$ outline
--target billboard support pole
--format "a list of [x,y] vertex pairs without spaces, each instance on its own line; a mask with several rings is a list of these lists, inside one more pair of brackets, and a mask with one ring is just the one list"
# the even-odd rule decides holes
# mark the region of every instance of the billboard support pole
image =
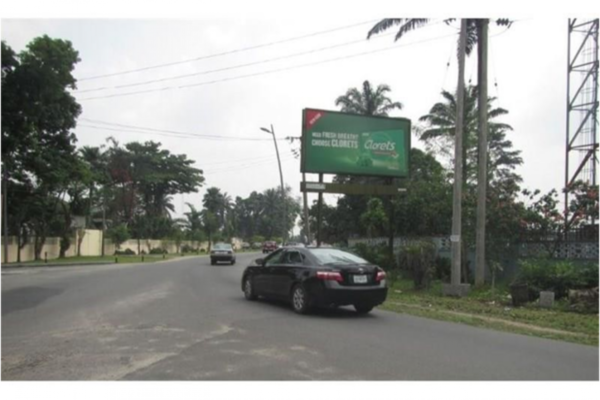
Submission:
[[[322,211],[323,193],[319,191],[318,198],[317,220],[317,247],[321,247],[321,223]],[[323,175],[321,172],[319,175],[319,183],[323,183]]]

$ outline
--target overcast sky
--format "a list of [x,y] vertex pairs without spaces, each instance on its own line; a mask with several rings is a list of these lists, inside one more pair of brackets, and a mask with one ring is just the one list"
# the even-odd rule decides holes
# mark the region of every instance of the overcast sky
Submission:
[[[175,197],[176,215],[184,213],[184,202],[191,202],[199,207],[206,188],[216,185],[234,198],[278,186],[279,176],[273,141],[258,128],[273,125],[278,138],[301,135],[301,110],[306,107],[336,110],[334,100],[351,87],[359,87],[365,79],[375,85],[384,83],[390,85],[392,99],[404,103],[404,109],[391,115],[410,118],[414,124],[440,97],[441,89],[455,91],[457,26],[447,26],[434,18],[430,26],[411,33],[394,44],[393,36],[376,37],[366,41],[366,33],[378,18],[353,14],[311,20],[275,15],[246,19],[238,15],[187,19],[3,19],[1,30],[2,39],[19,52],[34,37],[42,35],[70,40],[82,58],[73,75],[79,80],[76,96],[83,109],[76,132],[79,146],[105,144],[107,137],[112,136],[122,143],[152,140],[161,142],[172,153],[188,155],[205,173],[206,183],[199,193]],[[508,137],[522,154],[525,163],[517,170],[524,178],[523,187],[560,190],[564,182],[564,170],[567,27],[567,17],[531,15],[518,19],[509,30],[491,25],[489,60],[490,95],[498,98],[496,104],[510,112],[502,121],[514,126]],[[88,120],[189,133],[265,140],[216,140],[132,132],[112,126],[117,131],[92,128],[106,125]],[[285,181],[299,198],[299,160],[292,158],[291,149],[298,147],[280,139],[279,144]],[[349,26],[355,26],[282,43],[189,62],[183,61]],[[113,87],[217,69],[227,70],[124,88]],[[86,78],[173,62],[178,65],[96,79]],[[476,83],[476,61],[474,56],[467,60],[466,79]],[[375,53],[276,72],[268,71],[326,61],[369,52]],[[259,62],[289,55],[286,59],[231,69],[237,65]],[[97,98],[136,91],[151,91],[135,95]],[[229,80],[183,88],[179,86],[223,80]],[[423,144],[413,137],[413,146],[423,148]],[[329,203],[335,201],[335,196],[328,196]],[[396,45],[394,49],[373,52]]]

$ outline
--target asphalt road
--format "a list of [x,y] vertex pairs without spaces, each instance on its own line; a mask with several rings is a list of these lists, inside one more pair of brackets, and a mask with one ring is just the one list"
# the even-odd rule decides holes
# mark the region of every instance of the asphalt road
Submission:
[[359,316],[350,308],[320,311],[308,316],[298,316],[285,304],[265,301],[247,302],[240,289],[240,279],[244,266],[260,254],[238,254],[238,264],[211,266],[207,256],[153,264],[42,268],[2,271],[2,380],[598,380],[598,348],[493,331],[377,310],[366,316]]

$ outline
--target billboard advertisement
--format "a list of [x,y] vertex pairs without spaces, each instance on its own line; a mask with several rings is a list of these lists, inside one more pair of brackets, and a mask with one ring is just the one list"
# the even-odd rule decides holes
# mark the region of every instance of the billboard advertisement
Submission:
[[368,116],[313,109],[303,109],[302,151],[301,172],[393,177],[400,178],[408,176],[409,168],[410,134],[411,126],[410,120],[402,118],[395,118]]

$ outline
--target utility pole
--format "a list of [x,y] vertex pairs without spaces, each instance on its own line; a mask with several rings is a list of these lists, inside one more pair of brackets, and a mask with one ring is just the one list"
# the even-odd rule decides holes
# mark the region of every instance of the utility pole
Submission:
[[271,130],[266,129],[261,127],[261,130],[271,134],[273,138],[275,146],[278,163],[279,168],[281,188],[283,205],[284,205],[284,215],[283,222],[284,226],[283,231],[283,242],[287,242],[287,205],[284,185],[281,165],[277,142],[275,135],[274,129],[271,123]]
[[[309,217],[308,203],[307,196],[307,192],[305,189],[303,192],[304,209],[305,231],[307,243],[305,244],[309,245],[312,243],[311,238],[310,224]],[[305,173],[302,174],[303,182],[307,182],[306,181]]]
[[461,25],[460,36],[458,54],[459,52],[458,61],[459,69],[458,74],[456,127],[455,140],[454,178],[453,199],[453,211],[452,224],[451,247],[452,260],[451,275],[451,284],[448,294],[456,295],[460,293],[458,288],[461,283],[461,243],[462,239],[461,235],[462,193],[462,166],[463,148],[462,137],[463,133],[464,103],[464,78],[467,25],[466,19],[461,19]]
[[479,39],[478,46],[478,75],[479,97],[478,101],[479,117],[478,158],[478,191],[476,225],[476,249],[475,282],[475,286],[482,286],[485,282],[485,264],[486,260],[485,253],[486,206],[487,180],[488,182],[487,171],[488,113],[488,71],[487,64],[488,42],[488,33],[489,19],[480,19],[477,26]]

